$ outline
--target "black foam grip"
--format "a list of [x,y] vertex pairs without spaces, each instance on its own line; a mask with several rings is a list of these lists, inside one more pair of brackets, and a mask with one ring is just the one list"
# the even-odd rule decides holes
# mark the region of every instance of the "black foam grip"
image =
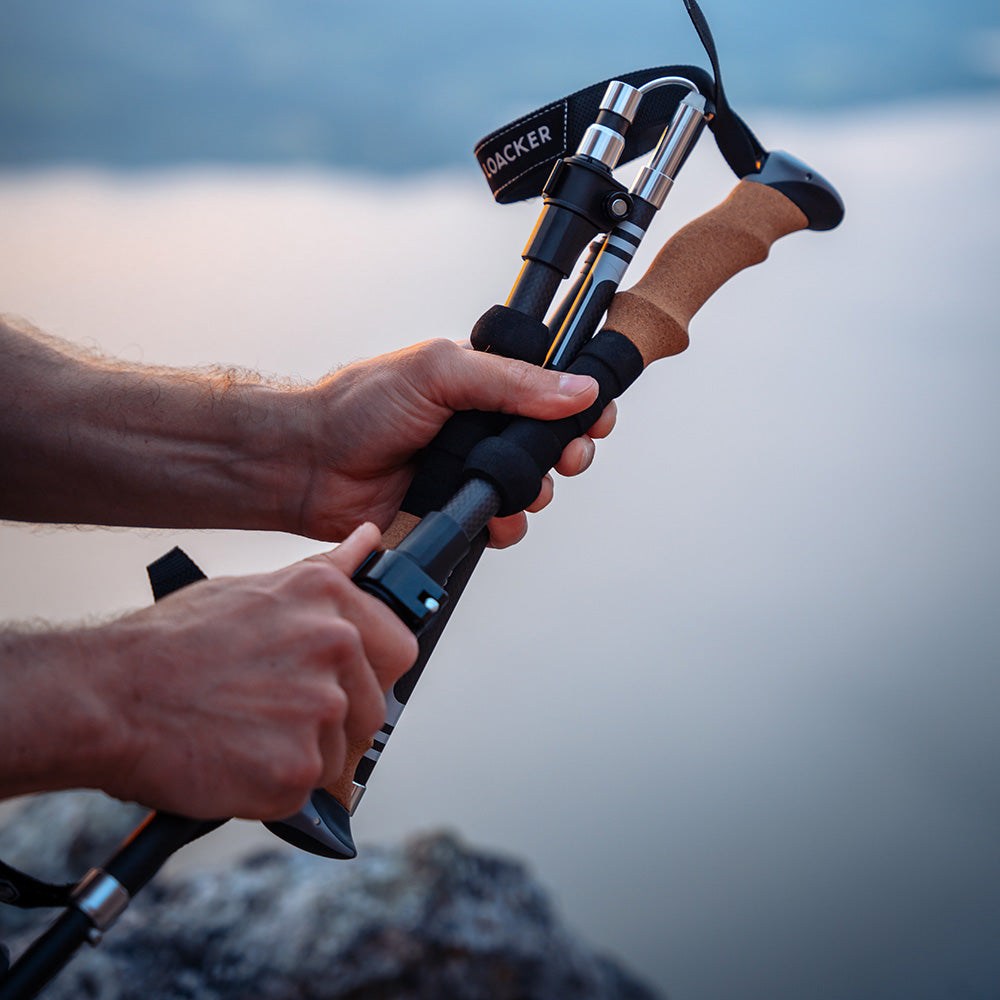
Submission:
[[516,358],[537,365],[543,365],[551,338],[547,327],[543,321],[522,311],[501,305],[494,305],[476,322],[471,335],[471,342],[476,351],[485,351],[510,358]]
[[[453,415],[425,451],[420,468],[402,502],[401,510],[420,518],[442,507],[462,484],[465,459],[477,443],[498,433],[508,419],[505,415],[468,410]],[[542,365],[551,339],[548,329],[542,321],[517,309],[495,304],[477,322],[471,335],[474,349]]]
[[481,442],[472,450],[465,464],[465,478],[483,478],[495,488],[501,499],[499,516],[507,516],[522,510],[534,501],[540,491],[542,478],[557,462],[567,444],[588,431],[610,401],[625,391],[643,370],[643,361],[638,349],[622,334],[605,329],[592,339],[567,370],[572,373],[592,376],[599,384],[599,393],[595,402],[585,410],[570,417],[555,421],[546,421],[524,418],[514,419],[502,433]]
[[466,457],[478,442],[498,432],[507,418],[500,414],[469,410],[459,412],[450,418],[424,453],[420,470],[412,482],[402,504],[403,511],[421,518],[443,506],[461,484]]

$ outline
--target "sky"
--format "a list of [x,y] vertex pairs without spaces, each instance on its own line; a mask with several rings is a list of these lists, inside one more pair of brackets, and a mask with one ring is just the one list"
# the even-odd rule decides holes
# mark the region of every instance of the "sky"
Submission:
[[[691,349],[650,369],[622,401],[619,424],[586,477],[557,483],[556,500],[517,549],[485,557],[378,768],[354,826],[361,845],[446,826],[475,844],[525,858],[573,925],[677,1000],[995,997],[1000,986],[1000,867],[995,849],[1000,816],[999,678],[1000,478],[994,301],[1000,168],[1000,102],[985,92],[817,110],[762,109],[752,121],[762,140],[814,163],[843,193],[848,217],[833,234],[796,233],[776,245],[768,262],[732,280],[693,320]],[[474,171],[454,166],[388,180],[355,168],[229,164],[120,173],[95,165],[0,173],[0,303],[50,332],[133,361],[170,364],[231,363],[311,380],[338,364],[435,336],[464,337],[481,311],[506,296],[539,206],[496,207]],[[146,604],[144,565],[180,543],[211,576],[274,568],[318,550],[315,543],[280,535],[1,527],[4,616],[76,622]],[[625,284],[638,276],[670,232],[723,198],[733,180],[707,140],[686,167]],[[213,835],[258,837],[256,826]]]
[[[500,8],[458,0],[381,0],[376,4],[305,0],[150,0],[139,6],[127,0],[7,0],[0,8],[0,165],[103,164],[132,168],[211,162],[320,164],[396,174],[469,162],[474,142],[519,115],[588,85],[637,68],[708,62],[680,0],[635,0],[620,10],[600,0],[549,2],[509,0]],[[895,0],[838,2],[710,0],[702,4],[717,42],[727,94],[738,112],[763,107],[812,110],[997,90],[1000,80],[1000,11],[993,0]]]

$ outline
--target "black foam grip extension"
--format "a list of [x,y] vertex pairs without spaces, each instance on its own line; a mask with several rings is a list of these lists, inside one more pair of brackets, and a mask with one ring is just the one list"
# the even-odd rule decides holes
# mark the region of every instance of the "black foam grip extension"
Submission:
[[566,445],[589,430],[610,401],[625,391],[643,370],[642,356],[634,345],[620,333],[605,329],[592,339],[569,367],[568,372],[594,377],[599,385],[598,398],[589,408],[573,416],[552,422],[518,417],[500,434],[482,441],[472,450],[465,464],[465,477],[484,479],[495,488],[501,499],[499,516],[508,516],[526,508],[538,495],[543,477],[558,461]]
[[[401,510],[421,518],[444,505],[462,483],[465,459],[478,442],[498,433],[508,419],[505,415],[468,410],[456,413],[444,426],[425,451],[419,471],[412,482],[401,506]],[[549,331],[542,321],[517,309],[495,305],[480,318],[473,330],[472,342],[475,349],[522,360],[539,365],[543,363],[550,341]]]
[[478,442],[498,432],[507,418],[500,414],[469,410],[457,413],[450,418],[424,453],[420,469],[411,484],[401,506],[405,512],[421,518],[443,506],[461,483],[466,456]]
[[476,322],[471,335],[471,342],[476,351],[485,351],[510,358],[515,358],[537,365],[543,365],[551,339],[548,328],[543,321],[522,311],[501,305],[494,305]]

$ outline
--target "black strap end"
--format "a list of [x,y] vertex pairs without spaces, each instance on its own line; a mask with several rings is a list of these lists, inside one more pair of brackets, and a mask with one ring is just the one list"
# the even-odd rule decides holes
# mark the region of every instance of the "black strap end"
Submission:
[[201,570],[179,547],[176,547],[146,567],[154,597],[157,601],[171,593],[188,585],[207,578]]

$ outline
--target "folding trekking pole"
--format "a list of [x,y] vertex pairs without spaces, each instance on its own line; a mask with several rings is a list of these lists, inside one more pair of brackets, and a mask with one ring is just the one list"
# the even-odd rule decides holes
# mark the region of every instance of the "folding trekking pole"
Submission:
[[[767,153],[725,100],[714,43],[696,0],[683,0],[715,69],[714,109],[701,108],[728,163],[742,180],[724,203],[682,229],[664,246],[644,278],[632,290],[613,296],[604,329],[581,348],[610,299],[646,225],[645,207],[669,190],[673,174],[637,179],[638,190],[626,191],[611,178],[609,165],[619,155],[612,132],[622,137],[629,124],[618,103],[601,109],[582,163],[555,169],[545,190],[547,203],[525,254],[526,261],[506,307],[494,307],[477,326],[478,348],[517,355],[598,380],[599,397],[585,413],[553,423],[518,418],[490,437],[495,425],[478,425],[445,455],[447,495],[430,503],[424,495],[389,530],[391,549],[372,554],[354,577],[359,586],[383,600],[422,640],[417,666],[394,687],[395,711],[400,711],[485,543],[485,527],[492,516],[512,514],[530,505],[567,443],[590,428],[608,402],[625,390],[651,362],[686,348],[688,321],[714,291],[736,272],[765,259],[774,240],[803,228],[822,230],[836,227],[843,214],[842,201],[827,181],[786,153]],[[90,872],[74,891],[72,905],[0,980],[0,1000],[24,1000],[35,995],[84,941],[97,939],[173,852],[220,824],[155,813],[103,868]],[[392,728],[390,724],[375,742],[361,747],[335,789],[314,791],[308,810],[270,828],[302,848],[332,857],[354,857],[349,816]],[[203,576],[177,549],[150,568],[156,597]],[[555,342],[543,319],[557,288],[586,244],[610,225],[606,238],[594,247],[569,300],[555,311]],[[497,200],[513,200],[533,194],[529,170],[510,178],[490,177]],[[632,83],[617,81],[605,99],[630,103]],[[682,142],[659,163],[683,163],[687,150]],[[695,67],[677,67],[690,77],[707,91],[706,74]],[[628,75],[641,87],[664,73],[644,71]],[[692,118],[692,131],[678,130],[692,144],[702,123]],[[488,164],[493,134],[479,147]],[[559,110],[560,101],[530,118]],[[598,184],[595,160],[606,168]]]
[[[454,568],[464,560],[490,519],[523,510],[537,495],[543,477],[554,465],[568,443],[589,429],[608,403],[622,393],[652,361],[681,352],[688,345],[687,323],[713,292],[734,274],[765,259],[774,240],[801,229],[827,230],[839,223],[844,210],[838,194],[826,180],[786,153],[769,153],[760,172],[741,181],[724,203],[683,228],[660,251],[646,275],[635,287],[614,297],[604,329],[582,349],[566,370],[596,378],[600,389],[597,400],[584,412],[555,422],[516,418],[498,435],[476,444],[464,465],[465,483],[439,511],[427,515],[394,549],[373,553],[355,575],[356,584],[383,600],[417,634],[433,620],[449,596],[444,589]],[[330,808],[339,818],[338,833],[351,846],[349,818],[359,796],[343,801],[347,788],[342,779]],[[366,779],[379,758],[384,739],[367,754]],[[327,854],[319,844],[302,843],[305,849]],[[392,722],[382,736],[392,732]]]
[[[689,79],[670,76],[656,78],[636,88],[616,80],[609,84],[595,124],[586,131],[575,156],[558,162],[545,186],[546,204],[523,255],[525,262],[505,306],[494,306],[477,322],[472,339],[477,348],[565,370],[581,344],[593,334],[657,210],[662,206],[677,174],[700,135],[706,119],[706,99]],[[352,858],[356,853],[349,822],[366,789],[367,782],[450,615],[487,544],[487,517],[439,581],[448,583],[448,604],[428,595],[433,617],[418,611],[418,618],[407,622],[420,637],[418,662],[386,695],[386,721],[375,739],[352,743],[342,777],[333,787],[315,790],[306,807],[294,817],[267,824],[271,831],[305,850],[335,858]],[[499,431],[508,420],[502,414],[456,413],[432,445],[396,519],[383,536],[388,548],[396,547],[422,522],[419,518],[444,503],[462,485],[464,460],[478,443]],[[684,87],[689,93],[680,101],[650,160],[628,191],[609,175],[623,148],[622,136],[645,95],[664,87]],[[559,285],[598,229],[610,229],[578,282],[571,288],[555,342],[544,318]],[[424,527],[422,536],[431,547],[443,540]]]

